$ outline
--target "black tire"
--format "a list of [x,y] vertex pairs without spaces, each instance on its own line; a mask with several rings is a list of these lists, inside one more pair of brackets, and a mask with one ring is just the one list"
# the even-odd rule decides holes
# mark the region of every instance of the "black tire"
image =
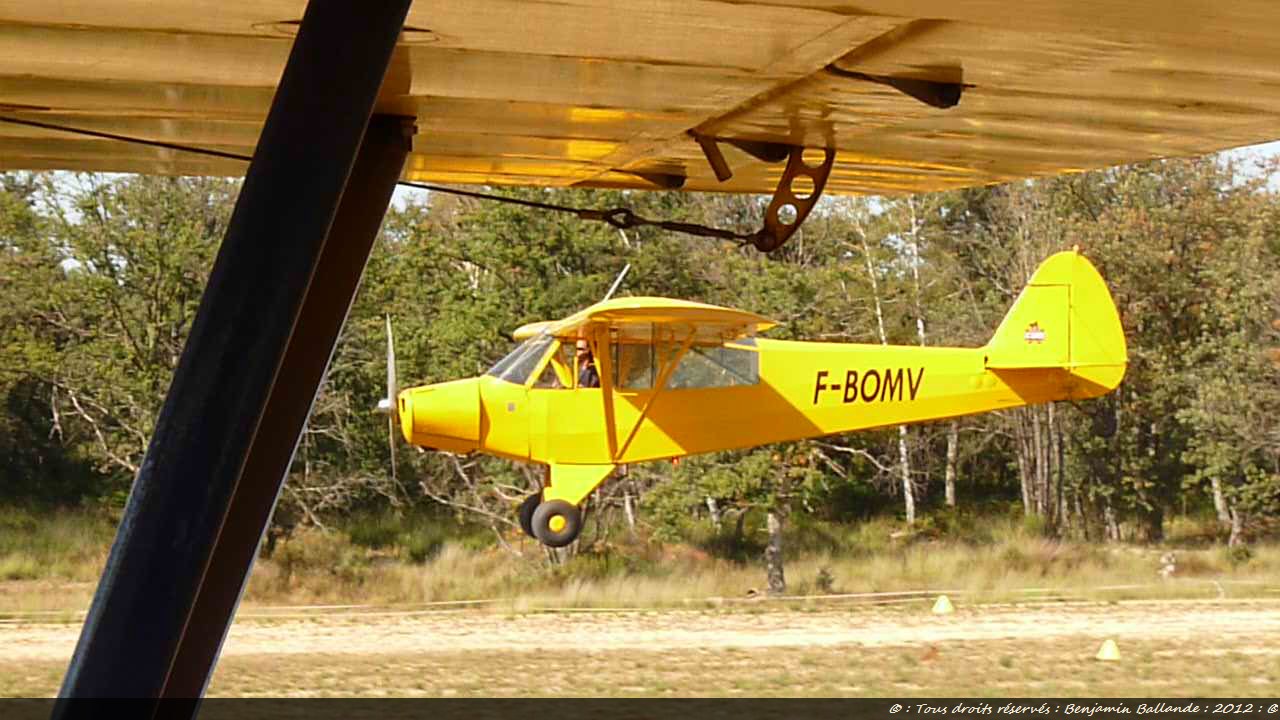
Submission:
[[520,526],[524,533],[528,536],[536,539],[532,525],[534,513],[541,501],[541,491],[527,497],[520,505],[518,511],[518,517]]
[[[534,533],[538,540],[550,547],[564,547],[576,540],[582,528],[582,517],[578,508],[562,500],[549,500],[538,505],[533,515],[532,524]],[[554,524],[558,529],[552,529]]]

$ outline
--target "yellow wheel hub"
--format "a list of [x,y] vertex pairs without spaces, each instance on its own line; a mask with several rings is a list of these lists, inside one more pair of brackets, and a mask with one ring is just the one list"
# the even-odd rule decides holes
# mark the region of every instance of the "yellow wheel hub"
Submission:
[[552,517],[548,521],[548,527],[552,532],[557,533],[563,531],[567,524],[566,520],[563,516],[557,515]]

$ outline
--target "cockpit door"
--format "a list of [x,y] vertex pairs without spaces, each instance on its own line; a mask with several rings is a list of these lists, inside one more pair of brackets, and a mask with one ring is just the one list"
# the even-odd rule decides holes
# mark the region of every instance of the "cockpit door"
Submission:
[[[531,459],[540,462],[568,464],[597,464],[609,462],[610,455],[605,417],[604,389],[600,387],[578,387],[582,369],[573,340],[564,340],[558,350],[550,357],[530,390],[531,419],[530,424],[530,441]],[[608,366],[606,358],[600,357],[600,351],[606,351],[607,344],[592,343],[592,347],[600,349],[593,355],[592,365],[603,381]]]

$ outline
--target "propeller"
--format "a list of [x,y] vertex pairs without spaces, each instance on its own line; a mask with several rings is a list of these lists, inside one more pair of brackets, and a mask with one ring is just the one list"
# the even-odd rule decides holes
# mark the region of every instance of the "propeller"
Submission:
[[389,313],[386,317],[386,333],[387,345],[386,368],[386,388],[387,396],[378,402],[378,409],[388,414],[389,446],[393,482],[397,480],[395,447],[396,427],[399,417],[397,410],[398,394],[399,395],[393,334]]
[[387,350],[387,396],[389,407],[393,415],[399,392],[393,334],[390,316],[386,315]]

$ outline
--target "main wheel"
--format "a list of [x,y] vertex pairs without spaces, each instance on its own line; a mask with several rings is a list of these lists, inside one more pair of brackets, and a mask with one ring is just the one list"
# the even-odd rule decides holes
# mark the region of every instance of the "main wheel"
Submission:
[[527,497],[520,505],[518,511],[518,517],[520,526],[526,535],[536,539],[532,525],[534,513],[541,501],[541,492],[537,492]]
[[532,523],[534,535],[544,544],[551,547],[563,547],[570,544],[576,539],[582,528],[581,514],[578,508],[562,500],[549,500],[538,505],[533,514]]

